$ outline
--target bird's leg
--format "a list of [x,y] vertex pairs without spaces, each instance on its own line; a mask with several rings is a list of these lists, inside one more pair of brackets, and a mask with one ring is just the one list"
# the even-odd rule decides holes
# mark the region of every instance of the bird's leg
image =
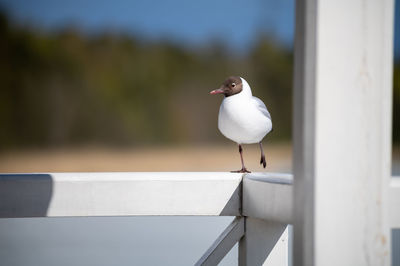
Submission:
[[261,155],[260,164],[262,164],[265,169],[266,167],[266,161],[265,156],[263,150],[262,143],[260,142],[259,144],[261,152]]
[[242,153],[243,150],[241,145],[239,145],[239,151],[241,160],[242,168],[241,170],[247,171],[244,165],[243,154],[242,155],[243,151]]
[[239,151],[241,160],[242,168],[241,170],[233,171],[231,172],[240,173],[250,173],[250,171],[249,171],[245,168],[244,163],[242,152],[243,150],[240,144],[239,145]]

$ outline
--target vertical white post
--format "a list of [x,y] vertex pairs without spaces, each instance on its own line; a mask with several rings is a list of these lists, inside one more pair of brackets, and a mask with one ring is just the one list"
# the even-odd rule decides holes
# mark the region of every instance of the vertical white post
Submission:
[[337,1],[325,0],[302,0],[297,2],[296,19],[294,114],[294,265],[390,265],[390,238],[387,215],[386,197],[390,174],[391,120],[391,94],[393,24],[394,0],[341,0]]

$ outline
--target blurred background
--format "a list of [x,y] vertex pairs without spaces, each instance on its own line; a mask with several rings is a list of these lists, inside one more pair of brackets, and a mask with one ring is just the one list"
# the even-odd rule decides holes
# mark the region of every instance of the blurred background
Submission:
[[[265,142],[266,149],[281,150],[290,161],[290,141],[291,127],[294,1],[204,1],[195,3],[184,1],[67,1],[42,1],[3,1],[0,16],[1,55],[0,78],[2,86],[0,98],[0,145],[2,152],[0,171],[141,171],[194,170],[198,171],[227,170],[238,168],[240,162],[235,145],[220,134],[217,128],[218,110],[222,97],[208,95],[210,90],[218,87],[228,75],[239,75],[247,79],[256,95],[265,101],[273,117],[274,131]],[[256,169],[261,170],[257,165],[258,160],[251,157],[246,160]],[[281,166],[271,162],[271,167],[290,169],[289,161]],[[250,146],[248,153],[252,154],[258,150]],[[216,158],[229,158],[226,162]],[[268,146],[279,143],[279,147]]]
[[[236,145],[222,136],[217,129],[218,108],[222,98],[209,95],[209,91],[218,87],[227,76],[240,75],[248,81],[255,95],[265,102],[273,118],[274,130],[264,141],[269,171],[291,172],[291,138],[294,14],[294,0],[189,1],[177,0],[155,1],[108,1],[0,0],[0,172],[109,171],[227,171],[241,167]],[[180,265],[189,265],[195,262],[229,222],[229,218],[138,218],[123,218],[53,219],[10,219],[0,221],[0,265],[55,265],[93,265],[125,264],[135,258],[140,258],[135,265],[156,265],[169,260],[176,262],[176,256],[180,255]],[[393,116],[393,172],[400,175],[400,50],[399,1],[396,1]],[[264,171],[258,164],[259,152],[257,145],[246,145],[244,149],[246,166],[253,171]],[[229,266],[236,260],[237,250],[233,250],[224,263]],[[166,236],[166,227],[176,228],[173,234]],[[166,239],[173,239],[181,236],[172,247]],[[157,229],[164,234],[164,240],[156,237]],[[181,254],[180,249],[186,249],[185,255]],[[183,228],[188,232],[176,233]]]
[[[264,142],[271,170],[290,170],[294,12],[294,0],[276,1],[204,1],[195,3],[177,0],[161,1],[52,1],[48,0],[30,1],[18,0],[12,1],[0,0],[0,125],[0,171],[12,172],[41,171],[179,171],[188,170],[203,171],[235,169],[240,161],[234,143],[224,138],[217,129],[217,116],[221,97],[208,95],[209,90],[218,87],[228,75],[239,75],[247,79],[255,95],[263,99],[272,114],[274,130]],[[393,140],[396,145],[400,140],[400,72],[399,68],[400,34],[396,34],[394,76]],[[245,147],[250,169],[262,170],[257,164],[257,147]]]

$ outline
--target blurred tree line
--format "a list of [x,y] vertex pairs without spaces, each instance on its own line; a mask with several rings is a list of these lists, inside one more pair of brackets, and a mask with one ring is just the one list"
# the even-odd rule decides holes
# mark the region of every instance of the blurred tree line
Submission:
[[[147,42],[127,35],[107,33],[87,36],[72,28],[57,32],[44,32],[31,28],[12,25],[3,13],[0,17],[0,124],[0,148],[56,147],[74,145],[112,145],[123,146],[178,143],[189,144],[224,140],[217,128],[217,114],[222,97],[210,96],[209,91],[219,86],[228,75],[239,75],[247,79],[251,86],[254,94],[264,100],[270,111],[273,119],[274,131],[268,138],[274,140],[291,140],[292,75],[293,61],[292,51],[266,36],[262,36],[246,53],[236,55],[217,42],[207,47],[187,48],[167,42]],[[395,72],[394,111],[395,140],[399,141],[400,94],[399,67],[397,63]]]

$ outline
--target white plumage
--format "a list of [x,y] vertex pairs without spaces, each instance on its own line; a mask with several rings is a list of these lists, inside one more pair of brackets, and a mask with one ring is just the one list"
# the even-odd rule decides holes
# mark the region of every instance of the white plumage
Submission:
[[259,143],[272,129],[272,124],[271,117],[264,103],[259,98],[252,96],[251,88],[244,78],[240,78],[242,81],[242,92],[224,98],[220,107],[218,121],[218,127],[221,133],[226,137],[239,144],[246,144]]

